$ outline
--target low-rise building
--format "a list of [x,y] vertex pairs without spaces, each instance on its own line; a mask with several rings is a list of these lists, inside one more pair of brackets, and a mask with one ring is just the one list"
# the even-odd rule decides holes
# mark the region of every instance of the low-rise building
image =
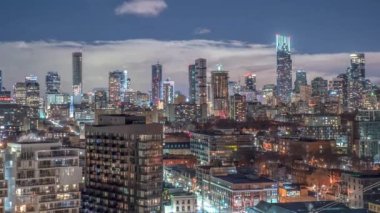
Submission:
[[197,199],[196,194],[188,192],[180,191],[176,192],[174,192],[170,194],[171,198],[171,211],[169,211],[169,213],[173,212],[174,213],[196,213],[197,211]]

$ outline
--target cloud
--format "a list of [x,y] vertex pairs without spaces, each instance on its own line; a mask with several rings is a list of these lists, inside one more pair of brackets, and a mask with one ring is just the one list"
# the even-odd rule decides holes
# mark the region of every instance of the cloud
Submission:
[[211,29],[205,28],[198,28],[194,30],[194,34],[197,35],[202,35],[211,33]]
[[[0,42],[0,68],[3,72],[3,81],[7,89],[11,89],[15,82],[22,81],[27,74],[37,74],[42,89],[45,89],[45,76],[48,71],[57,71],[61,76],[63,91],[71,92],[72,71],[71,52],[83,50],[83,81],[85,92],[97,87],[107,87],[108,72],[125,67],[132,81],[131,86],[132,88],[146,92],[151,89],[151,65],[159,61],[163,64],[163,79],[170,78],[175,81],[175,89],[187,94],[188,90],[188,65],[193,63],[196,58],[206,58],[208,65],[208,75],[219,63],[223,64],[225,69],[229,71],[230,80],[243,82],[242,76],[247,72],[253,72],[257,74],[257,83],[259,89],[265,84],[276,82],[276,60],[275,49],[273,45],[255,44],[239,41],[191,40],[164,41],[149,39],[134,39],[136,40],[113,41],[97,41],[89,43],[83,42],[59,41],[9,42]],[[344,73],[349,65],[349,53],[340,53],[302,54],[298,53],[292,56],[294,69],[306,69],[309,83],[315,76],[321,76],[328,80],[340,73]],[[366,75],[372,80],[379,84],[380,76],[378,69],[380,65],[380,52],[367,52],[366,57]]]
[[148,17],[152,17],[157,16],[168,7],[165,1],[166,0],[130,0],[124,2],[115,9],[115,14],[118,15],[130,14]]

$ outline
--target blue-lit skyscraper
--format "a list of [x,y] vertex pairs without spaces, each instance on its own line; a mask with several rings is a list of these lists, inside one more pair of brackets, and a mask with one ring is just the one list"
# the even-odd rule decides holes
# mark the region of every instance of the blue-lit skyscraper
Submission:
[[292,85],[292,63],[291,54],[290,37],[285,36],[281,35],[276,35],[276,40],[277,62],[277,90],[276,92],[280,102],[285,103],[289,103],[291,99]]
[[307,85],[307,81],[306,72],[302,70],[297,70],[296,74],[296,78],[294,84],[294,92],[296,93],[300,93],[300,86],[305,86]]
[[152,66],[152,92],[151,101],[153,104],[153,105],[157,106],[160,101],[161,99],[162,101],[162,65],[158,63],[153,65]]

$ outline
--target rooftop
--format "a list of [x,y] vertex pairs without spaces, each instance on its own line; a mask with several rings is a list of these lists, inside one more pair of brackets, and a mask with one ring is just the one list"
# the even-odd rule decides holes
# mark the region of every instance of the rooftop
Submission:
[[235,184],[256,183],[270,182],[274,182],[274,181],[267,178],[262,177],[258,176],[251,175],[233,174],[227,174],[229,175],[221,176],[215,176],[213,177],[218,178],[224,181]]

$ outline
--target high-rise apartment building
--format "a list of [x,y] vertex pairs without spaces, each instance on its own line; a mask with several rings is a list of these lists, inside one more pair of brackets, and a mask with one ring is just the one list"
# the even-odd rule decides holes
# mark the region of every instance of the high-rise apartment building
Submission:
[[252,92],[256,91],[256,74],[250,73],[248,73],[244,76],[245,80],[245,89],[246,91],[250,91]]
[[57,72],[53,72],[52,71],[48,72],[45,79],[46,85],[46,94],[59,94],[60,92],[60,88],[61,82],[59,74]]
[[26,105],[26,87],[25,82],[17,82],[14,86],[14,92],[13,90],[14,98],[15,102],[18,104],[22,105]]
[[281,35],[276,35],[276,40],[277,62],[277,88],[276,86],[277,91],[277,95],[281,103],[290,103],[291,99],[292,85],[292,65],[291,52],[290,37],[285,36]]
[[72,54],[72,58],[73,76],[73,95],[76,96],[81,95],[83,91],[82,92],[83,87],[82,80],[82,53],[80,52],[75,52],[73,53]]
[[153,65],[152,66],[152,91],[151,102],[152,102],[154,106],[156,106],[158,105],[162,98],[162,65],[158,63]]
[[246,96],[238,94],[233,94],[235,95],[232,95],[230,99],[231,99],[230,104],[231,102],[230,111],[230,115],[231,119],[236,120],[234,121],[242,122],[246,121],[247,113],[247,107]]
[[306,72],[302,70],[297,70],[296,73],[296,78],[294,84],[294,92],[296,93],[300,93],[300,86],[304,86],[307,85],[307,81]]
[[365,72],[365,57],[364,53],[355,53],[350,55],[350,66],[347,70],[347,107],[348,111],[353,111],[356,109],[360,108],[362,100],[363,92],[364,92]]
[[100,109],[107,108],[108,102],[107,89],[105,88],[97,88],[99,89],[94,89],[94,104],[95,109]]
[[123,102],[125,101],[125,95],[128,88],[128,74],[126,70],[121,71],[119,70],[115,70],[117,71],[110,72],[109,75],[109,103],[113,105],[114,106],[118,106]]
[[198,82],[196,69],[195,65],[189,65],[188,75],[189,85],[189,93],[188,98],[189,96],[189,102],[193,104],[196,102],[197,94],[197,88]]
[[79,185],[82,179],[82,169],[79,165],[79,151],[76,149],[63,148],[61,142],[51,141],[42,141],[38,140],[37,136],[24,136],[25,138],[17,142],[8,143],[5,158],[6,163],[5,170],[5,178],[8,182],[8,195],[5,201],[5,208],[6,212],[57,212],[79,213],[81,194],[79,189]]
[[86,126],[86,157],[85,180],[85,190],[83,202],[84,212],[137,212],[142,213],[161,212],[163,175],[162,159],[163,147],[163,125],[155,123],[146,124],[145,117],[130,116],[128,115],[100,115],[96,125]]
[[212,91],[213,97],[213,110],[214,116],[222,118],[228,118],[229,112],[229,104],[228,83],[228,71],[223,70],[221,65],[218,65],[218,70],[214,71],[212,71],[211,80]]
[[7,195],[7,182],[4,178],[5,167],[4,154],[4,150],[0,150],[0,212],[5,212],[4,207],[5,202],[4,201]]
[[167,80],[163,82],[163,100],[164,106],[168,105],[169,104],[173,104],[174,102],[175,95],[174,92],[174,86],[175,82],[169,79],[167,79]]

